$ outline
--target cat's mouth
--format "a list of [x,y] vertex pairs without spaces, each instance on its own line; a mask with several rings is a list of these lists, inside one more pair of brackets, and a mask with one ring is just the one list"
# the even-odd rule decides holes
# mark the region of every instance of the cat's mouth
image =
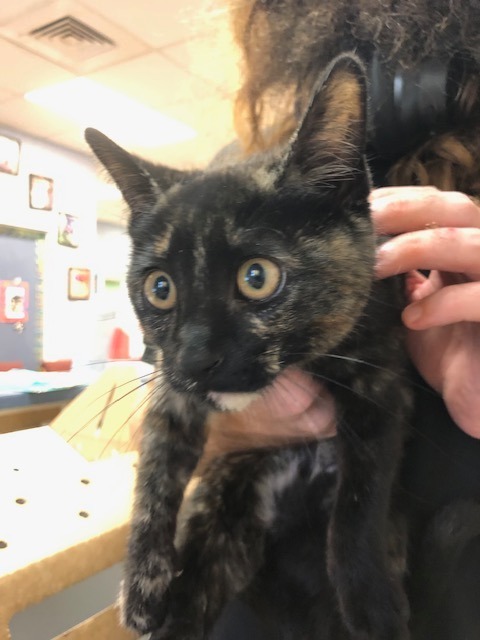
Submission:
[[260,397],[261,391],[256,392],[209,392],[206,397],[214,404],[216,408],[222,411],[241,411],[247,408],[253,402]]
[[218,410],[234,412],[243,411],[248,408],[254,410],[258,409],[267,410],[271,417],[295,416],[302,413],[308,409],[319,395],[323,388],[314,380],[310,374],[295,367],[288,367],[274,378],[272,382],[263,388],[254,392],[208,392],[207,397]]

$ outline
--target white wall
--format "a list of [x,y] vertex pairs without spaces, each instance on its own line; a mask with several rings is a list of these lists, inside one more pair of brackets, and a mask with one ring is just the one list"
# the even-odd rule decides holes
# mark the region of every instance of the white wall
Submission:
[[[99,241],[96,218],[100,185],[96,173],[96,166],[92,158],[3,127],[0,123],[0,132],[20,139],[22,143],[19,176],[0,173],[0,224],[43,231],[46,233],[43,260],[44,288],[43,359],[48,360],[71,358],[75,364],[82,364],[105,357],[104,330],[97,320],[103,313],[102,294],[104,277],[114,277],[123,278],[128,257],[128,243],[123,229],[117,227],[115,233],[108,234]],[[30,209],[28,199],[29,173],[54,179],[54,199],[52,211],[39,211]],[[67,295],[68,267],[79,267],[92,269],[92,291],[90,301],[69,301]],[[69,213],[80,217],[82,232],[78,248],[65,247],[57,243],[58,212]],[[128,302],[121,300],[122,311],[118,315],[129,317],[128,324],[132,325]],[[131,341],[138,345],[138,331]],[[98,288],[95,292],[95,275]]]
[[[126,285],[126,271],[130,254],[130,241],[126,229],[106,222],[99,222],[97,226],[98,253],[97,266],[99,275],[98,280],[97,312],[98,318],[93,360],[101,361],[107,358],[109,338],[115,327],[120,327],[128,334],[130,345],[130,356],[140,358],[144,349],[143,341],[136,317],[129,301]],[[120,281],[120,288],[114,292],[109,292],[105,286],[105,280]]]

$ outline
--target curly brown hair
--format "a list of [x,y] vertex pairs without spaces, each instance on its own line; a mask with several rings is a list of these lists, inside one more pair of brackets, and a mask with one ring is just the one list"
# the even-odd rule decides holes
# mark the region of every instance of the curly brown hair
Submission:
[[[384,58],[408,69],[428,57],[449,57],[460,51],[469,54],[480,67],[480,0],[393,0],[230,0],[234,33],[243,55],[243,84],[238,94],[235,107],[235,120],[239,136],[247,152],[264,149],[285,139],[296,127],[298,115],[304,109],[320,69],[324,68],[333,57],[346,50],[355,50],[362,56],[371,50],[373,41]],[[480,196],[480,80],[478,76],[470,79],[455,100],[463,123],[460,128],[436,135],[395,164],[387,176],[391,184],[431,184],[445,190],[458,189],[475,196]]]

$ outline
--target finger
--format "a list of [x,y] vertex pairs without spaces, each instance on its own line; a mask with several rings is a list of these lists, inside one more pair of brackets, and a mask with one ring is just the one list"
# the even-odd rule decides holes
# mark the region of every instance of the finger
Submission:
[[441,393],[444,379],[444,375],[442,366],[443,350],[438,346],[444,344],[449,340],[446,334],[451,330],[449,326],[431,328],[427,331],[409,330],[406,333],[406,343],[408,352],[413,363],[422,376],[437,392]]
[[454,226],[455,227],[480,227],[480,207],[463,193],[455,192],[443,192],[430,187],[422,188],[409,187],[403,191],[395,190],[371,199],[371,207],[372,217],[377,233],[389,235],[430,228]]
[[412,232],[399,235],[389,240],[378,248],[377,253],[376,273],[378,278],[383,278],[413,270],[432,270],[447,271],[455,273],[465,273],[470,279],[480,279],[480,229],[449,227]]
[[431,295],[442,288],[454,284],[459,284],[466,281],[463,279],[450,279],[449,276],[456,276],[459,274],[449,274],[433,270],[427,277],[419,272],[408,272],[406,279],[406,294],[409,302],[415,302]]
[[408,302],[413,302],[422,299],[425,295],[429,295],[434,292],[428,278],[418,271],[411,271],[406,274],[405,283],[405,291]]
[[419,193],[426,194],[439,191],[435,186],[413,186],[409,185],[407,186],[389,186],[377,188],[372,190],[369,195],[369,201],[372,202],[378,199],[394,195],[398,195],[400,197],[416,197]]
[[401,315],[404,323],[409,329],[420,330],[444,326],[464,321],[480,322],[480,282],[470,282],[446,287],[425,298],[406,307]]

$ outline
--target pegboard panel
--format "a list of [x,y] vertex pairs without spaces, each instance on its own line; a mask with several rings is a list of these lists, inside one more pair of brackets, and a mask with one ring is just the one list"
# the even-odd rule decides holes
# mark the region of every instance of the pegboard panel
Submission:
[[0,640],[8,640],[8,623],[14,614],[73,584],[118,562],[124,557],[135,479],[136,454],[120,455],[104,461],[88,462],[48,426],[0,435],[0,567],[0,589],[2,604],[0,611]]

